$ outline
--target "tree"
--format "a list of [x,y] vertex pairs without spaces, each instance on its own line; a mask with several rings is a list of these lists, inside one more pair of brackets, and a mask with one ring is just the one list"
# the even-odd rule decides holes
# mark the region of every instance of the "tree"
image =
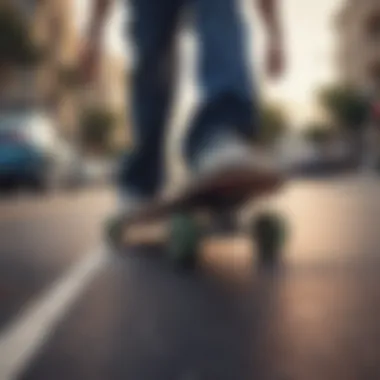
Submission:
[[117,117],[113,112],[107,109],[92,107],[84,110],[80,124],[80,141],[83,148],[94,153],[104,154],[109,152],[111,148],[111,139],[116,126]]
[[335,131],[331,126],[321,122],[312,122],[308,125],[307,125],[303,133],[306,140],[318,151],[322,154],[327,155],[330,150],[331,144],[333,142]]
[[344,129],[349,132],[361,132],[367,118],[369,109],[368,99],[364,96],[356,89],[352,87],[341,85],[332,85],[322,89],[319,94],[319,101],[336,127]]
[[323,146],[330,142],[332,138],[334,130],[328,125],[322,123],[314,122],[306,126],[304,133],[306,140],[317,146]]
[[262,126],[261,130],[260,139],[264,144],[270,144],[274,143],[278,139],[287,131],[288,127],[288,119],[286,114],[284,110],[280,105],[272,103],[263,103],[261,110]]
[[10,3],[5,2],[0,5],[0,78],[4,79],[11,68],[23,66],[30,66],[37,63],[41,53],[33,43],[30,36],[28,23],[17,10],[16,8],[10,5]]
[[337,84],[329,86],[322,89],[319,94],[319,102],[325,110],[334,125],[343,133],[351,147],[352,159],[358,163],[362,155],[363,148],[362,139],[369,113],[369,100],[360,91],[352,87]]

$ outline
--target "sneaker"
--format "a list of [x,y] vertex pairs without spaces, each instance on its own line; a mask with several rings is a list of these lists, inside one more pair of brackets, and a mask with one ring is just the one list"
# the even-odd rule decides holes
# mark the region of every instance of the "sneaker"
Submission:
[[204,149],[198,156],[193,167],[193,175],[192,182],[203,184],[196,186],[209,187],[217,191],[219,187],[224,188],[225,186],[232,187],[238,187],[253,186],[264,191],[274,188],[278,185],[283,182],[283,168],[275,160],[273,156],[261,148],[253,146],[233,136],[225,136],[215,140],[206,150]]
[[233,168],[237,169],[242,168],[247,168],[266,174],[279,175],[281,169],[278,162],[275,161],[274,157],[267,152],[262,148],[248,144],[241,140],[235,137],[230,136],[215,140],[207,150],[198,155],[194,167],[194,172],[198,174],[207,175],[207,174],[225,170],[228,168]]

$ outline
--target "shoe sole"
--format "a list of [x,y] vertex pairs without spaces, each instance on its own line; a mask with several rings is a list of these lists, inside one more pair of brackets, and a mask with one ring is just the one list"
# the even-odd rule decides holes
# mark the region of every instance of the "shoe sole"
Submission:
[[258,197],[262,195],[269,195],[278,191],[284,185],[285,181],[279,174],[246,167],[229,167],[212,174],[199,179],[197,183],[193,183],[180,195],[172,202],[170,207],[174,209],[198,207],[213,208],[234,207],[248,199]]

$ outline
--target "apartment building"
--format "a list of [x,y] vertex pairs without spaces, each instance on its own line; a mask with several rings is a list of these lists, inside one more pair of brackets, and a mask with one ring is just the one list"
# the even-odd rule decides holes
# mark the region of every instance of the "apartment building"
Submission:
[[72,68],[78,55],[79,40],[73,17],[73,0],[12,0],[11,4],[21,13],[29,27],[30,38],[37,47],[42,49],[44,53],[44,58],[38,66],[30,69],[18,69],[13,72],[10,80],[6,83],[6,87],[2,89],[0,101],[4,104],[25,104],[42,106],[52,112],[56,119],[58,127],[64,135],[73,130],[76,121],[75,102],[63,85],[61,78]]
[[343,5],[336,18],[337,44],[337,64],[342,80],[348,83],[365,89],[367,88],[380,87],[380,0],[346,0]]
[[[11,0],[11,4],[21,12],[30,26],[30,35],[33,42],[44,51],[44,60],[34,69],[20,69],[15,72],[0,93],[0,103],[21,103],[42,105],[52,113],[57,123],[57,127],[64,137],[74,138],[78,130],[80,118],[79,114],[81,107],[85,106],[87,100],[82,88],[73,88],[67,81],[77,64],[81,40],[80,28],[78,24],[76,0]],[[119,116],[119,125],[116,140],[120,140],[126,129],[128,111],[126,107],[126,79],[123,58],[107,51],[104,55],[101,64],[101,69],[92,91],[92,100],[100,106],[108,108]]]

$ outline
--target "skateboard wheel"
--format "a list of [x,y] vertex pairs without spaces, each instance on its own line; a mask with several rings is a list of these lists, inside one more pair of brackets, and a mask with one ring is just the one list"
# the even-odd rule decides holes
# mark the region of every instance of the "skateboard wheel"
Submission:
[[201,235],[199,225],[194,217],[184,214],[178,214],[171,218],[167,250],[169,259],[181,267],[191,269],[195,267],[197,259],[197,255],[201,239]]
[[121,219],[119,218],[114,218],[116,219],[111,219],[108,223],[106,227],[106,238],[107,242],[111,245],[111,247],[115,249],[119,247],[120,247],[121,243],[122,243],[123,223]]
[[270,264],[275,263],[278,259],[285,243],[286,231],[285,221],[279,215],[271,213],[263,213],[254,220],[252,224],[252,235],[258,249],[259,259],[262,264]]

